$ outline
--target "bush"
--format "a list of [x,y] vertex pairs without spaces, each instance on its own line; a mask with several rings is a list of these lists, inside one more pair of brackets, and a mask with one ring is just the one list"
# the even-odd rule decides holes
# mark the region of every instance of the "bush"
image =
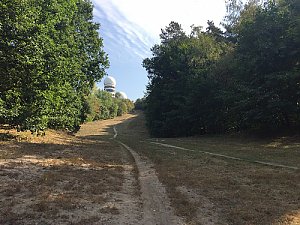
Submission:
[[133,102],[128,99],[115,98],[109,93],[105,91],[101,90],[96,90],[95,92],[90,94],[86,99],[84,108],[86,109],[85,112],[85,121],[103,120],[108,119],[115,118],[116,116],[120,116],[125,114],[131,111],[134,107]]

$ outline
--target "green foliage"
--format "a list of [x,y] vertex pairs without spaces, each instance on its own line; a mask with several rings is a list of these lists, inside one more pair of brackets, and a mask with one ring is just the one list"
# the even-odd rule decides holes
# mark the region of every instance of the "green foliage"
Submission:
[[141,98],[139,98],[135,101],[134,105],[134,109],[139,110],[145,110],[146,108],[147,103],[146,105],[146,99],[144,98],[139,99]]
[[142,65],[147,69],[149,81],[146,98],[147,107],[146,114],[147,124],[153,136],[180,136],[204,133],[220,133],[247,129],[274,130],[300,126],[300,94],[299,90],[300,78],[300,53],[299,24],[300,14],[299,1],[293,0],[282,0],[278,2],[270,1],[259,4],[258,1],[251,1],[243,6],[236,1],[229,1],[228,9],[230,14],[226,18],[225,24],[226,32],[223,32],[210,21],[205,32],[201,31],[201,28],[193,27],[190,36],[183,33],[179,24],[172,22],[169,27],[162,31],[161,44],[155,45],[152,49],[153,56],[144,60]]
[[127,112],[128,111],[127,106],[125,102],[121,100],[120,102],[120,100],[118,101],[117,102],[118,105],[117,116],[120,116],[124,114],[124,112]]
[[[153,135],[164,136],[177,136],[194,134],[200,129],[204,129],[203,118],[197,114],[201,113],[194,109],[198,106],[202,107],[204,106],[212,109],[206,99],[209,89],[205,86],[214,80],[210,76],[210,72],[211,68],[221,56],[228,47],[225,42],[218,42],[219,30],[210,30],[206,33],[200,31],[198,27],[194,27],[190,35],[188,36],[179,31],[168,28],[163,32],[169,31],[181,34],[179,39],[178,35],[168,34],[163,36],[171,37],[176,36],[174,40],[168,38],[168,41],[162,40],[162,45],[157,45],[152,49],[153,57],[144,60],[144,66],[148,72],[150,81],[148,86],[147,105],[146,117],[150,131]],[[176,27],[180,30],[180,26],[174,26],[171,22],[172,27]]]
[[128,112],[132,112],[133,108],[134,110],[134,105],[133,101],[132,101],[128,99],[124,99],[121,101],[125,102],[127,110],[122,113],[123,114],[124,114]]
[[31,0],[25,1],[7,0],[0,2],[0,31],[1,35],[0,46],[0,71],[1,81],[0,88],[1,110],[0,119],[1,123],[7,123],[20,126],[21,128],[36,131],[48,128],[64,128],[72,130],[77,128],[84,118],[85,102],[84,96],[88,94],[94,83],[102,78],[108,65],[107,57],[102,48],[102,39],[98,37],[99,25],[92,22],[92,5],[90,1],[80,0],[67,0],[44,1]]
[[[237,103],[236,106],[243,115],[239,124],[244,128],[265,129],[275,129],[299,125],[299,85],[300,77],[299,68],[300,54],[299,56],[300,43],[295,36],[295,32],[294,19],[300,15],[298,10],[297,16],[291,16],[292,8],[295,2],[291,1],[282,1],[277,4],[270,2],[263,7],[259,6],[246,7],[246,11],[241,14],[240,24],[237,25],[238,37],[239,40],[236,47],[235,58],[238,67],[232,73],[240,85],[239,89],[240,99]],[[251,9],[251,13],[246,12]]]
[[86,120],[87,121],[102,120],[114,118],[117,116],[121,116],[129,112],[133,109],[134,105],[133,104],[129,99],[125,99],[115,98],[109,93],[105,91],[101,90],[96,90],[96,91],[90,94],[86,99],[86,108],[88,109],[85,116]]

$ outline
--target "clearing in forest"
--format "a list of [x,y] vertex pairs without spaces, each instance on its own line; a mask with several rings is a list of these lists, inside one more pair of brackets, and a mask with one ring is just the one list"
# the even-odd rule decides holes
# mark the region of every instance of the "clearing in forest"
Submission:
[[[298,136],[261,139],[237,136],[205,136],[189,138],[156,139],[150,138],[145,128],[143,115],[138,113],[128,115],[111,120],[100,121],[84,124],[76,135],[53,131],[47,131],[45,137],[32,137],[28,132],[18,133],[9,127],[1,126],[0,134],[0,224],[150,224],[217,224],[300,225],[300,172],[298,168],[300,164],[300,140]],[[255,163],[255,161],[284,165],[292,168],[285,168]],[[218,156],[218,154],[243,159],[243,161]],[[203,154],[209,152],[214,154]]]

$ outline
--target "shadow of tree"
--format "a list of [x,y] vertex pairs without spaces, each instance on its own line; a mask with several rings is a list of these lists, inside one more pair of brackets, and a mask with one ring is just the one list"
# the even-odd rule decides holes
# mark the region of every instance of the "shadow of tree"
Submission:
[[16,136],[9,133],[0,133],[0,141],[7,141],[16,139]]

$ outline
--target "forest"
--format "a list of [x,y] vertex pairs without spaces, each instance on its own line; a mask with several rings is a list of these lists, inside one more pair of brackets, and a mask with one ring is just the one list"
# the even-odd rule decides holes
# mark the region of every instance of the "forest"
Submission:
[[[230,0],[227,4],[227,14],[220,28],[208,20],[206,29],[193,25],[189,34],[184,31],[179,23],[171,22],[160,34],[161,43],[152,46],[152,56],[143,60],[143,65],[147,72],[149,80],[145,97],[136,101],[136,109],[145,109],[148,128],[153,136],[169,137],[232,132],[247,130],[262,131],[272,131],[288,129],[298,130],[300,126],[300,2],[296,0],[259,1],[251,0],[244,4],[238,1]],[[101,25],[93,22],[93,6],[91,0],[35,0],[19,1],[3,0],[0,4],[0,78],[0,123],[13,125],[19,130],[41,131],[48,128],[74,130],[78,129],[80,124],[86,121],[112,118],[127,112],[133,108],[133,103],[128,100],[113,98],[106,93],[94,88],[95,84],[103,78],[109,65],[108,57],[103,48],[103,41],[98,32]]]
[[1,79],[0,86],[0,123],[14,126],[21,130],[41,131],[47,128],[76,130],[82,122],[98,119],[106,119],[125,113],[133,107],[127,100],[115,99],[99,91],[95,94],[94,85],[104,76],[109,65],[108,57],[103,48],[103,41],[98,32],[100,24],[93,22],[93,6],[90,0],[46,0],[42,1],[36,0],[19,1],[13,0],[2,0],[0,4],[0,75]]
[[276,1],[249,1],[245,4],[235,1],[227,1],[227,14],[221,27],[217,27],[213,21],[208,21],[205,31],[202,27],[192,26],[190,34],[185,33],[178,22],[171,22],[160,34],[161,43],[154,45],[151,50],[153,56],[143,60],[143,66],[147,70],[149,81],[146,94],[144,99],[147,124],[151,134],[158,137],[168,137],[185,136],[201,134],[213,134],[244,131],[259,131],[274,132],[280,130],[299,130],[300,124],[300,0],[280,0]]

